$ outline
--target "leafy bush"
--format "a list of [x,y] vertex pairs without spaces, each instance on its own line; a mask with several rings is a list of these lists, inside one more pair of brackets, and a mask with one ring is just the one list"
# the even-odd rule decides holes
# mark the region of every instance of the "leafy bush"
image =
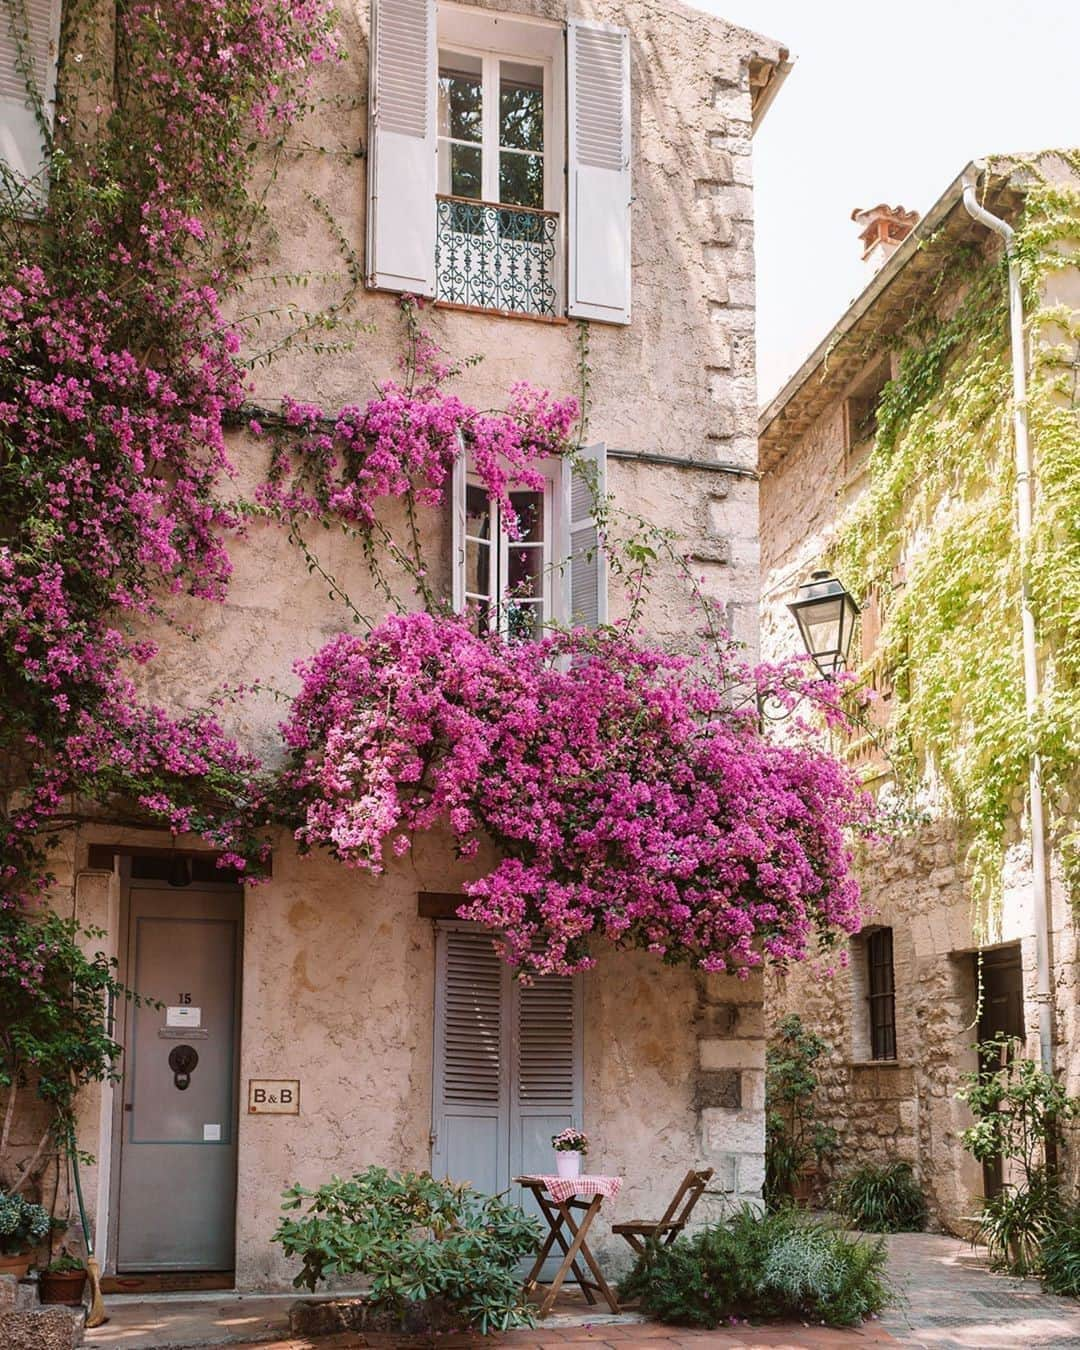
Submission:
[[48,1211],[40,1205],[25,1200],[21,1196],[0,1191],[0,1255],[18,1255],[31,1252],[49,1237],[53,1224]]
[[1002,1036],[978,1045],[979,1069],[963,1076],[963,1087],[956,1095],[969,1104],[976,1123],[961,1133],[961,1144],[979,1162],[1009,1161],[1021,1177],[984,1201],[976,1238],[988,1247],[991,1267],[1018,1275],[1040,1272],[1044,1268],[1043,1245],[1062,1223],[1069,1208],[1063,1196],[1060,1179],[1050,1163],[1058,1156],[1062,1124],[1080,1115],[1080,1098],[1070,1097],[1056,1078],[1022,1055],[1020,1040]]
[[926,1223],[926,1207],[924,1197],[908,1162],[896,1162],[881,1166],[866,1164],[841,1177],[830,1189],[830,1202],[849,1224],[864,1231],[876,1233],[920,1232]]
[[974,1240],[987,1246],[991,1268],[1022,1276],[1036,1273],[1041,1269],[1043,1244],[1055,1227],[1061,1213],[1063,1203],[1059,1190],[1047,1180],[1045,1174],[1036,1172],[1020,1185],[1004,1185],[1000,1192],[984,1199]]
[[1080,1206],[1074,1206],[1058,1219],[1043,1240],[1041,1249],[1042,1265],[1041,1277],[1043,1286],[1048,1292],[1080,1298]]
[[282,1217],[272,1240],[281,1244],[286,1254],[304,1262],[293,1284],[315,1290],[317,1283],[333,1276],[368,1276],[371,1307],[394,1315],[404,1325],[407,1313],[423,1304],[432,1320],[476,1328],[483,1334],[533,1323],[532,1313],[524,1301],[518,1263],[538,1250],[542,1236],[538,1223],[517,1206],[479,1193],[466,1184],[437,1180],[426,1173],[395,1173],[379,1167],[371,1167],[347,1180],[336,1177],[313,1192],[296,1185],[285,1192],[283,1210],[297,1210],[310,1200],[303,1218]]
[[817,1061],[831,1049],[820,1036],[805,1029],[799,1016],[793,1013],[782,1021],[766,1055],[766,1160],[765,1199],[770,1208],[775,1209],[792,1200],[802,1170],[811,1162],[819,1163],[836,1154],[837,1133],[817,1118],[815,1099],[818,1082]]
[[639,1299],[643,1312],[662,1321],[712,1329],[731,1316],[801,1316],[835,1325],[852,1325],[883,1308],[889,1297],[884,1277],[886,1250],[883,1241],[862,1241],[789,1208],[764,1216],[746,1205],[729,1222],[706,1228],[667,1247],[655,1248],[640,1260],[619,1288],[622,1297]]

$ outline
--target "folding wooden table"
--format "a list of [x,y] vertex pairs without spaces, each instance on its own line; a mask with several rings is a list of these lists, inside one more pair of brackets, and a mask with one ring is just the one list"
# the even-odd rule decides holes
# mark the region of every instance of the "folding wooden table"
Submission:
[[[542,1283],[547,1283],[547,1292],[540,1304],[539,1317],[546,1317],[551,1311],[566,1276],[572,1271],[588,1302],[595,1305],[597,1293],[601,1294],[614,1314],[620,1311],[617,1299],[604,1277],[587,1243],[589,1231],[601,1208],[604,1198],[616,1197],[622,1183],[620,1177],[580,1176],[572,1179],[546,1175],[516,1177],[514,1181],[533,1193],[549,1228],[547,1237],[525,1282],[525,1294],[530,1297]],[[540,1282],[539,1275],[556,1242],[563,1252],[562,1263],[551,1282]],[[587,1280],[578,1259],[586,1264],[593,1277]],[[583,1214],[579,1222],[575,1222],[574,1210]]]

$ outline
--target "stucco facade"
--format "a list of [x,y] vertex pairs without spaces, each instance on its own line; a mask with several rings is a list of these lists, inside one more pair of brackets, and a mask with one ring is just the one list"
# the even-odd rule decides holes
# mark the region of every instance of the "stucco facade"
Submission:
[[[895,996],[895,1053],[874,1057],[870,1028],[867,933],[851,940],[847,964],[825,977],[807,967],[767,981],[766,1004],[770,1026],[795,1011],[831,1045],[818,1098],[823,1116],[840,1134],[833,1174],[861,1163],[906,1160],[914,1166],[935,1221],[956,1231],[967,1231],[986,1187],[981,1167],[960,1147],[959,1134],[972,1120],[956,1095],[962,1074],[976,1068],[975,1044],[994,1016],[990,966],[997,961],[1015,966],[1018,999],[1015,1028],[1034,1060],[1040,1053],[1034,903],[1026,813],[1019,795],[1011,807],[1001,902],[980,933],[966,863],[971,835],[928,794],[925,820],[865,849],[857,867],[867,912],[867,930],[890,929]],[[1001,245],[963,211],[959,178],[873,278],[833,330],[761,415],[762,652],[773,659],[796,650],[796,626],[786,607],[813,569],[822,566],[845,518],[872,480],[867,448],[853,432],[853,401],[881,388],[899,369],[898,331],[918,306],[930,303],[941,317],[954,311],[964,282],[941,288],[943,260],[957,246],[973,246],[996,258]],[[1077,923],[1055,858],[1051,859],[1050,937],[1055,1068],[1070,1092],[1078,1092]],[[852,666],[879,694],[868,715],[881,728],[890,723],[890,677],[875,660],[877,614],[870,608],[855,639]],[[985,186],[990,209],[1015,221],[1024,185],[1023,171],[995,163]],[[1077,270],[1070,265],[1050,275],[1040,303],[1077,311]],[[848,748],[874,792],[890,784],[889,761],[865,740]],[[943,519],[951,504],[942,498],[924,518]],[[1048,155],[1049,172],[1064,170]],[[899,566],[893,584],[906,584]],[[1067,1165],[1075,1172],[1075,1145]]]
[[[751,141],[753,109],[787,55],[776,44],[680,5],[661,2],[564,6],[556,0],[511,1],[476,8],[553,21],[582,17],[628,28],[631,54],[633,317],[629,325],[589,325],[589,439],[608,446],[608,489],[616,506],[676,532],[710,594],[725,605],[734,635],[756,649],[758,578]],[[274,839],[272,878],[245,893],[239,1039],[235,1281],[241,1290],[286,1286],[294,1273],[269,1241],[286,1185],[314,1183],[373,1164],[421,1168],[431,1166],[436,922],[419,914],[418,894],[456,892],[471,874],[443,839],[429,835],[376,879],[315,856],[302,861],[284,832]],[[731,1199],[756,1199],[762,1183],[764,1034],[760,982],[698,976],[638,953],[605,952],[584,979],[583,1126],[594,1139],[590,1167],[626,1178],[614,1218],[662,1211],[688,1167],[713,1166],[715,1188]],[[175,709],[201,702],[210,688],[243,680],[295,693],[294,664],[348,626],[348,615],[278,529],[257,524],[231,546],[235,570],[226,602],[181,613],[196,637],[157,633],[163,651],[142,676],[147,695]],[[359,253],[364,241],[369,29],[367,6],[345,3],[342,16],[348,60],[321,76],[328,101],[304,127],[304,136],[341,152],[284,161],[267,200],[275,237],[264,273],[311,274],[295,298],[309,310],[336,301],[346,286],[336,232]],[[517,379],[569,396],[580,387],[577,325],[498,317],[435,306],[425,308],[421,321],[451,356],[483,358],[460,375],[455,389],[478,407],[502,406]],[[349,350],[318,354],[300,344],[254,374],[253,403],[274,408],[285,393],[333,408],[362,401],[397,368],[404,336],[397,295],[360,289],[348,314],[357,325]],[[174,845],[166,834],[102,820],[67,836],[55,860],[57,908],[106,929],[108,948],[124,961],[127,903],[119,855]],[[97,1156],[84,1181],[106,1271],[115,1271],[123,1084],[85,1095],[80,1114],[80,1146]],[[382,612],[362,559],[348,537],[328,533],[311,539],[321,562],[366,613]],[[654,640],[677,646],[690,630],[690,597],[673,571],[653,585],[643,625]],[[262,695],[227,714],[243,745],[271,759],[280,753],[280,704]],[[247,1085],[252,1078],[300,1080],[299,1116],[247,1115]],[[447,590],[451,532],[444,514],[429,511],[421,521],[437,588]],[[231,447],[239,492],[249,492],[265,468],[265,446],[238,433]],[[625,1260],[622,1244],[602,1236],[598,1248],[613,1262]],[[276,340],[272,318],[259,331],[266,347]],[[176,848],[197,851],[201,841],[182,837]],[[611,616],[625,612],[613,585]],[[698,1217],[724,1202],[708,1196]],[[252,309],[267,297],[252,285]]]

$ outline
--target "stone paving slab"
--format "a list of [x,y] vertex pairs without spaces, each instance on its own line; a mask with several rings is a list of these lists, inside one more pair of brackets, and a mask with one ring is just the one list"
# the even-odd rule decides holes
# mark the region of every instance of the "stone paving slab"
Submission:
[[882,1322],[900,1344],[925,1350],[1045,1350],[1080,1350],[1080,1301],[1044,1294],[1038,1282],[990,1273],[983,1252],[975,1251],[968,1242],[948,1235],[903,1234],[889,1238],[889,1272],[900,1299],[883,1315]]
[[[1080,1302],[1044,1295],[1037,1283],[990,1274],[983,1257],[960,1239],[932,1234],[908,1234],[889,1238],[889,1274],[899,1300],[882,1318],[855,1329],[830,1329],[798,1323],[753,1327],[743,1325],[707,1332],[648,1323],[632,1312],[615,1317],[588,1312],[580,1299],[568,1298],[541,1327],[490,1339],[442,1336],[431,1341],[438,1350],[488,1346],[501,1350],[566,1350],[571,1347],[611,1350],[733,1350],[737,1347],[771,1347],[775,1350],[857,1350],[862,1346],[903,1346],[934,1350],[1080,1350]],[[194,1350],[198,1347],[244,1343],[276,1346],[276,1350],[352,1350],[367,1345],[374,1350],[397,1350],[403,1337],[345,1334],[313,1340],[288,1337],[288,1310],[297,1294],[239,1296],[217,1293],[188,1298],[176,1294],[152,1298],[117,1295],[107,1299],[111,1322],[86,1334],[90,1350]]]

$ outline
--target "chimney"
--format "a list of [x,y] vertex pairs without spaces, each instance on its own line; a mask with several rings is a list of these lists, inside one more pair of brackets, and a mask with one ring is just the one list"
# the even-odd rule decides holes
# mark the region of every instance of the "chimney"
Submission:
[[860,228],[860,239],[863,245],[862,259],[874,274],[888,260],[918,222],[919,216],[917,212],[905,210],[902,206],[891,207],[882,203],[868,209],[854,209],[851,217]]

